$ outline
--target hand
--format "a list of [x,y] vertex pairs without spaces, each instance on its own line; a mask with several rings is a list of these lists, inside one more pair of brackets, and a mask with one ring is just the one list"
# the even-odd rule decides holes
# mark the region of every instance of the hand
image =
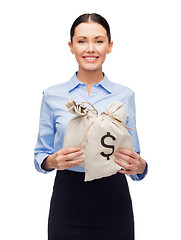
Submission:
[[79,147],[71,147],[67,148],[64,148],[51,155],[46,158],[42,164],[42,168],[45,170],[49,171],[55,169],[59,170],[63,170],[69,168],[77,166],[79,166],[79,163],[81,163],[85,160],[82,158],[81,158],[74,160],[70,160],[82,155],[83,153]]
[[[136,153],[126,149],[121,149],[121,148],[116,152],[114,153],[117,158],[115,158],[115,162],[119,165],[125,169],[126,170],[119,170],[118,172],[125,174],[133,175],[138,174],[142,174],[144,171],[146,167],[146,162],[142,159],[140,155]],[[127,162],[127,163],[124,162],[120,160],[121,159]]]

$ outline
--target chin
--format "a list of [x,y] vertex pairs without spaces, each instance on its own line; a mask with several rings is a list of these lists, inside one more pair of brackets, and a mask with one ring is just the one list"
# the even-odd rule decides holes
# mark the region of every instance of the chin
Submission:
[[80,69],[84,70],[85,71],[96,71],[101,69],[102,67],[102,65],[98,66],[83,66],[79,65]]

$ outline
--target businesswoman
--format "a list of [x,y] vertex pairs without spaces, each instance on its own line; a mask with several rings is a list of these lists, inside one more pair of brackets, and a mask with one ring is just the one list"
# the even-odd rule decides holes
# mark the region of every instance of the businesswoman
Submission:
[[[147,163],[140,157],[140,147],[135,122],[135,111],[134,92],[130,89],[122,85],[110,81],[102,70],[102,66],[107,56],[111,51],[113,46],[109,25],[103,17],[96,13],[92,14],[84,14],[78,17],[74,22],[71,28],[69,46],[71,51],[75,56],[78,66],[78,70],[68,82],[62,77],[62,83],[44,90],[41,108],[39,131],[37,143],[35,149],[35,166],[38,171],[43,173],[47,173],[57,169],[50,206],[48,225],[48,240],[72,240],[77,239],[90,240],[134,240],[134,219],[131,199],[127,182],[125,175],[129,175],[133,180],[138,181],[143,179],[147,172]],[[78,165],[85,160],[81,156],[83,153],[79,146],[67,148],[63,148],[63,140],[67,124],[72,117],[71,113],[67,112],[65,105],[69,97],[73,97],[78,102],[86,101],[94,105],[98,112],[103,112],[108,104],[116,100],[122,101],[126,107],[127,113],[127,126],[135,129],[135,131],[130,131],[134,144],[134,153],[125,149],[117,149],[115,153],[115,162],[125,169],[111,176],[98,179],[88,182],[84,182],[84,168]],[[72,159],[79,157],[76,161]],[[120,158],[127,162],[122,162]]]

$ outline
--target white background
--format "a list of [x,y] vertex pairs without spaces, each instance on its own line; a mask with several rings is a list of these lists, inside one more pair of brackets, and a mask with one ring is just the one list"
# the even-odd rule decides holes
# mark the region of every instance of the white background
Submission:
[[111,81],[118,82],[131,88],[136,92],[137,126],[141,147],[141,156],[147,160],[149,167],[149,173],[145,180],[138,182],[128,179],[134,207],[136,240],[181,239],[180,226],[181,206],[180,178],[181,166],[180,142],[181,130],[180,97],[181,63],[181,12],[180,1],[173,0],[131,1],[110,1],[98,0],[84,1],[78,0],[74,1],[20,0],[12,1],[6,0],[0,2],[0,99],[1,120],[0,129],[1,141],[0,174],[1,194],[0,201],[1,239],[38,240],[47,238],[47,225],[49,205],[55,173],[44,175],[35,171],[33,163],[33,152],[38,132],[38,125],[42,92],[46,88],[60,82],[68,81],[77,69],[77,63],[68,48],[69,32],[72,22],[81,14],[88,12],[96,12],[104,16],[110,24],[114,46],[112,53],[108,55],[103,70]]

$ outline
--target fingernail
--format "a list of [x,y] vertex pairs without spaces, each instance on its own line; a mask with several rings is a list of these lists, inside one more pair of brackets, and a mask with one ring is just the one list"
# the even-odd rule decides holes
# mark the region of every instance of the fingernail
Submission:
[[118,154],[118,152],[115,152],[116,157]]

